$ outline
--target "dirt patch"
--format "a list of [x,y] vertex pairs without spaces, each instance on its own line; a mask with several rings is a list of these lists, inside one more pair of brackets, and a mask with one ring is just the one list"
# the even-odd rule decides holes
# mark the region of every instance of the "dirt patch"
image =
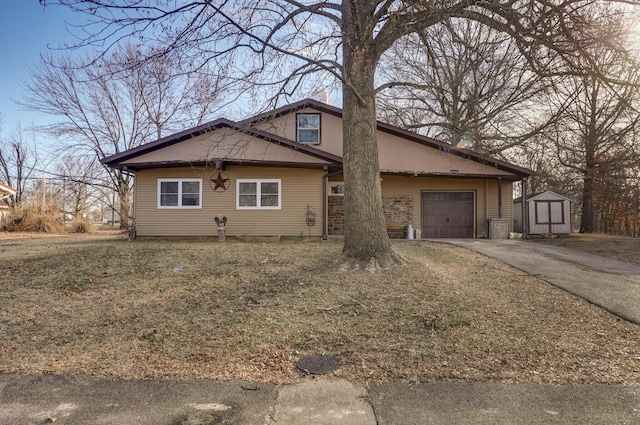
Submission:
[[365,384],[463,379],[481,381],[567,383],[640,383],[640,328],[526,274],[470,251],[448,245],[433,243],[396,243],[396,248],[409,263],[374,275],[366,272],[338,273],[332,265],[342,249],[340,242],[216,242],[209,239],[128,241],[122,236],[79,235],[67,238],[4,238],[0,243],[0,372],[31,374],[79,374],[130,379],[139,378],[238,380],[282,383],[303,380],[306,375],[294,363],[305,355],[330,354],[340,358],[341,368],[323,377],[348,379]]

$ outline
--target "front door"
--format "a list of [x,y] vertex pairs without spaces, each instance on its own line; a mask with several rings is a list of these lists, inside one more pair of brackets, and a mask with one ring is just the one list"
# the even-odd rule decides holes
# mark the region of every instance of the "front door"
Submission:
[[422,238],[473,238],[475,226],[475,205],[474,192],[434,192],[426,191],[422,193]]

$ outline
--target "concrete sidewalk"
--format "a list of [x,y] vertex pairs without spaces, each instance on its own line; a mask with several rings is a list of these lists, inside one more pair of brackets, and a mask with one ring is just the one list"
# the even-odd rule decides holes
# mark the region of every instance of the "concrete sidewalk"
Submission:
[[217,424],[252,425],[464,425],[503,424],[518,425],[531,424],[630,425],[640,423],[640,387],[593,385],[527,385],[462,382],[449,383],[389,384],[367,390],[362,386],[341,380],[329,381],[310,381],[278,387],[273,385],[236,382],[192,381],[129,381],[74,377],[0,375],[0,425],[66,424],[83,425],[212,425]]
[[451,244],[472,250],[505,263],[576,295],[633,323],[640,324],[640,266],[634,265],[566,248],[526,241],[514,240],[454,239],[431,240]]

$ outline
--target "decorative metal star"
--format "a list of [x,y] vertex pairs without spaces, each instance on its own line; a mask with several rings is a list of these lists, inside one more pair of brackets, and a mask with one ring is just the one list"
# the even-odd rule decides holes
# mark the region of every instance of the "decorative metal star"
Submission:
[[215,192],[219,189],[225,192],[228,188],[229,184],[229,180],[228,176],[224,173],[220,172],[215,172],[210,179],[210,184]]

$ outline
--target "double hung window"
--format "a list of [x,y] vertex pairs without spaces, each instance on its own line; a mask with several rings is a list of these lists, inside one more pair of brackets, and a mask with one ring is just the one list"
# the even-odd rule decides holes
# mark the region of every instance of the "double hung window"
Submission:
[[312,144],[320,144],[320,114],[297,114],[297,121],[296,125],[297,131],[297,140],[299,143]]
[[158,179],[158,208],[201,208],[202,190],[202,179]]
[[237,209],[281,209],[281,179],[260,179],[256,180],[240,179],[237,182],[237,199],[236,205]]

